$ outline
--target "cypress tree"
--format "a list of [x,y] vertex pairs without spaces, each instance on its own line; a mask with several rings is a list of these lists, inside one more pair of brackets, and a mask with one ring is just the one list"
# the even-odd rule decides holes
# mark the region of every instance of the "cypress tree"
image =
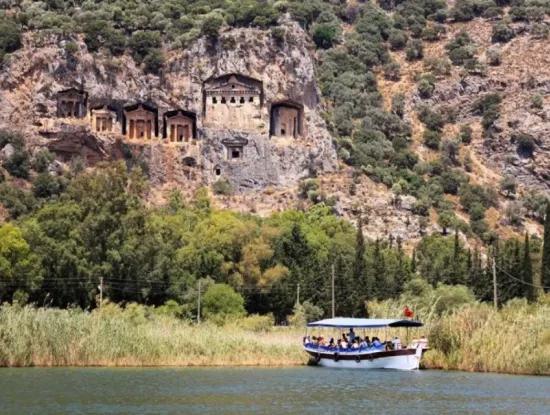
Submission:
[[417,267],[416,260],[416,248],[414,248],[412,253],[411,264],[411,271],[414,275],[416,272],[416,265]]
[[386,274],[385,263],[384,259],[383,254],[380,247],[380,242],[377,238],[375,244],[373,256],[373,267],[375,283],[374,291],[377,299],[385,299],[389,297]]
[[[369,285],[365,270],[366,269],[365,256],[365,241],[362,229],[362,220],[360,216],[357,223],[356,243],[355,248],[355,255],[352,274],[352,284],[351,290],[348,291],[350,294],[349,302],[357,307],[368,298],[371,298],[371,288]],[[359,312],[360,314],[360,310],[353,310]]]
[[455,230],[454,240],[453,255],[450,273],[450,284],[462,284],[465,282],[465,278],[463,270],[462,257],[462,249],[460,245],[458,230]]
[[524,242],[522,268],[522,279],[524,283],[524,295],[528,301],[535,301],[535,289],[534,285],[532,267],[532,263],[530,255],[529,236],[526,231]]
[[543,287],[545,291],[550,291],[550,281],[550,200],[546,206],[546,211],[544,227],[543,249],[542,254],[541,281]]
[[402,247],[402,241],[401,237],[397,237],[397,248],[398,264],[398,268],[397,272],[395,276],[394,287],[394,291],[393,295],[398,296],[403,291],[403,287],[407,278],[407,274],[406,263],[404,257],[404,253]]

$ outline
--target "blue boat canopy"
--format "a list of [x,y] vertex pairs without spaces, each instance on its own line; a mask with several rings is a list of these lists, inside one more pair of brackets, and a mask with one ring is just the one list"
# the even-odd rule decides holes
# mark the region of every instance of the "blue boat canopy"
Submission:
[[347,328],[370,328],[393,327],[418,327],[423,326],[423,323],[417,320],[399,319],[377,319],[355,318],[350,318],[338,317],[336,318],[326,319],[308,323],[307,327],[324,327]]

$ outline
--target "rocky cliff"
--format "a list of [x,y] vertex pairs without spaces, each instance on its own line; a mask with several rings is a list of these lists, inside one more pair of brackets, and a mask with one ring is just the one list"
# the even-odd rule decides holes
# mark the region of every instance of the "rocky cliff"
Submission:
[[[320,99],[315,79],[313,50],[305,32],[295,23],[288,22],[284,24],[285,39],[275,41],[268,31],[253,29],[235,29],[226,31],[216,42],[204,37],[184,50],[173,50],[168,53],[165,68],[160,75],[145,75],[129,55],[116,58],[88,53],[83,42],[77,42],[78,50],[69,53],[55,36],[39,40],[39,34],[27,33],[21,50],[14,53],[7,68],[0,76],[0,128],[16,128],[23,132],[30,146],[46,146],[67,161],[78,155],[93,164],[100,160],[128,157],[136,158],[148,165],[152,182],[157,185],[168,184],[189,188],[212,183],[222,178],[227,179],[238,190],[294,185],[301,179],[315,172],[328,172],[336,169],[336,153],[320,113]],[[168,110],[184,109],[197,115],[197,139],[195,145],[171,146],[161,137],[149,141],[129,142],[120,132],[98,133],[92,131],[90,113],[81,119],[59,118],[56,114],[56,93],[69,88],[81,89],[88,94],[88,108],[108,104],[123,113],[125,105],[144,101],[158,109],[159,121]],[[261,128],[255,131],[243,131],[231,124],[236,120],[226,119],[223,126],[208,128],[204,125],[203,86],[205,81],[228,74],[240,74],[260,81],[263,89],[262,105],[259,116]],[[272,104],[287,101],[298,103],[303,110],[303,134],[297,138],[270,137],[270,112]],[[237,145],[240,141],[245,142],[242,157],[234,161],[227,156],[227,145]],[[195,160],[186,164],[188,158]]]

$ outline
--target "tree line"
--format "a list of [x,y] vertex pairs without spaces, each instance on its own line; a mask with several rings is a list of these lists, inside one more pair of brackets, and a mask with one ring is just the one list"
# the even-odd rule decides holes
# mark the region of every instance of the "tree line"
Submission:
[[[320,307],[327,316],[331,310],[332,277],[334,273],[336,314],[360,316],[369,313],[364,302],[398,297],[407,281],[420,276],[435,287],[440,283],[467,285],[481,301],[492,301],[492,270],[484,255],[494,256],[496,260],[501,301],[515,297],[535,298],[535,285],[550,286],[550,224],[547,216],[544,242],[535,237],[497,241],[487,249],[466,249],[458,234],[425,236],[411,254],[407,254],[400,239],[391,237],[374,240],[366,239],[361,230],[361,217],[356,225],[334,215],[330,207],[320,203],[304,211],[290,210],[264,218],[213,208],[206,189],[199,189],[192,200],[185,201],[179,191],[172,192],[167,202],[159,207],[149,207],[145,201],[150,186],[139,167],[128,168],[122,161],[67,175],[64,189],[58,194],[45,196],[23,213],[0,226],[0,301],[27,301],[49,306],[93,308],[98,305],[99,283],[103,282],[103,295],[115,302],[136,302],[159,306],[173,299],[183,307],[183,315],[195,316],[199,280],[204,294],[213,283],[227,284],[243,297],[245,310],[250,313],[272,313],[279,322],[292,313],[299,283],[301,299]],[[2,183],[2,188],[15,187],[14,182]],[[29,191],[18,189],[24,195]]]

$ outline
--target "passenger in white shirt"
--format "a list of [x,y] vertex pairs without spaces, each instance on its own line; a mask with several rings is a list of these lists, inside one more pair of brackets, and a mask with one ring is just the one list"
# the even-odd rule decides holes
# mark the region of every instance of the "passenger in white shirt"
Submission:
[[392,341],[394,349],[395,350],[400,350],[401,348],[401,342],[399,338],[398,337],[394,337],[394,339]]

